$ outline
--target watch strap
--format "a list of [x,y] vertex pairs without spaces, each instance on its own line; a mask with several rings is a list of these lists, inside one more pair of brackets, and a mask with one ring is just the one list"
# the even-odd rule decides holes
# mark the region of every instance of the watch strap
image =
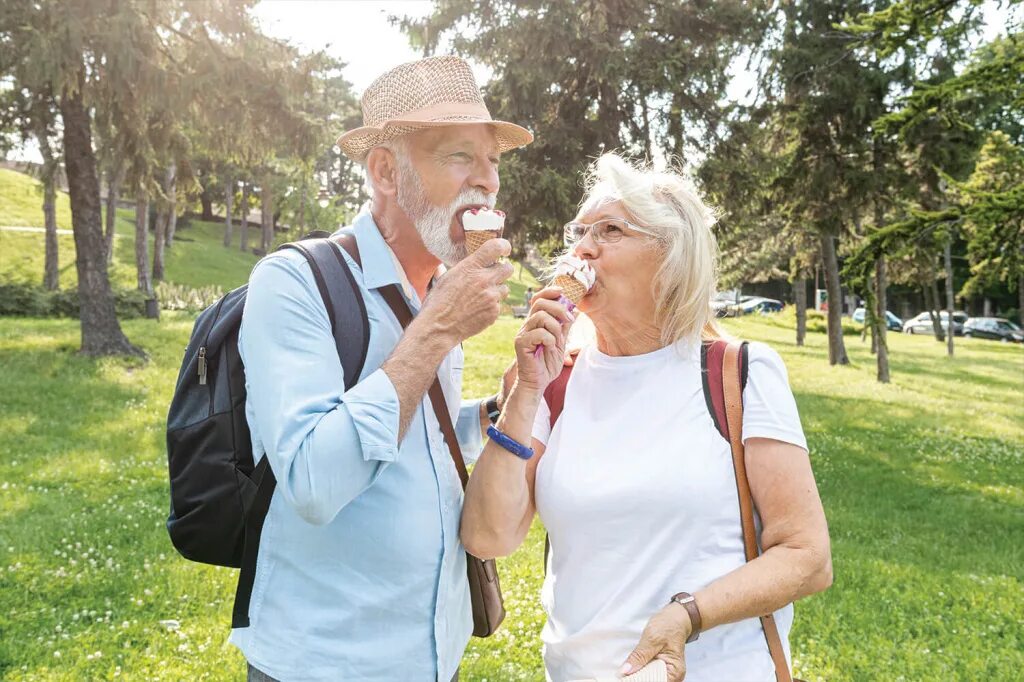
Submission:
[[696,641],[699,637],[702,626],[702,618],[693,595],[687,592],[679,592],[671,598],[670,603],[674,602],[682,606],[688,613],[691,623],[691,633],[685,643],[690,643]]

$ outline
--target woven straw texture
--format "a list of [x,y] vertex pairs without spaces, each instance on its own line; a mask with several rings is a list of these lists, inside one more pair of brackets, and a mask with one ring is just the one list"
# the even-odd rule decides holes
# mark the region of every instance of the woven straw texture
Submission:
[[366,90],[362,98],[363,127],[347,132],[340,137],[337,143],[348,156],[361,161],[370,149],[392,139],[424,128],[471,123],[486,123],[493,126],[500,152],[520,147],[532,141],[532,133],[511,123],[491,120],[467,61],[455,56],[440,56],[400,65],[378,77]]

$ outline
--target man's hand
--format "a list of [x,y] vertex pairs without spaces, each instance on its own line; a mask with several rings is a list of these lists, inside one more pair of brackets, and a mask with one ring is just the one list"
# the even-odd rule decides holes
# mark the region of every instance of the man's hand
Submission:
[[503,239],[492,239],[483,244],[478,250],[450,269],[441,277],[426,298],[417,320],[440,332],[453,346],[481,332],[495,322],[500,312],[501,302],[509,295],[509,288],[503,283],[514,273],[511,264],[497,262],[501,257],[509,256],[511,249],[510,243]]
[[621,677],[635,673],[656,658],[665,662],[670,682],[683,682],[686,670],[684,653],[685,643],[691,632],[691,623],[689,615],[683,606],[674,603],[670,603],[650,619],[641,636],[640,641],[619,671]]

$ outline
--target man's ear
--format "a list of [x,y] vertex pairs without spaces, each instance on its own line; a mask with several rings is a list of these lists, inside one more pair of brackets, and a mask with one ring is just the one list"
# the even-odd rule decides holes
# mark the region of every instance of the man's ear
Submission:
[[383,147],[375,147],[369,153],[366,160],[367,176],[375,192],[387,196],[393,196],[397,195],[398,171],[395,156],[391,150]]

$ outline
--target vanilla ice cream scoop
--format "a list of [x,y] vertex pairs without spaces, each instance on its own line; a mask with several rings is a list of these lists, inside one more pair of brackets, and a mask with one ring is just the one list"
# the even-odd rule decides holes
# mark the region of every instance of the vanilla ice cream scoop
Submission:
[[488,240],[500,236],[505,220],[505,213],[499,210],[494,210],[484,207],[466,210],[462,215],[462,224],[465,231],[466,244],[468,252],[472,253]]

